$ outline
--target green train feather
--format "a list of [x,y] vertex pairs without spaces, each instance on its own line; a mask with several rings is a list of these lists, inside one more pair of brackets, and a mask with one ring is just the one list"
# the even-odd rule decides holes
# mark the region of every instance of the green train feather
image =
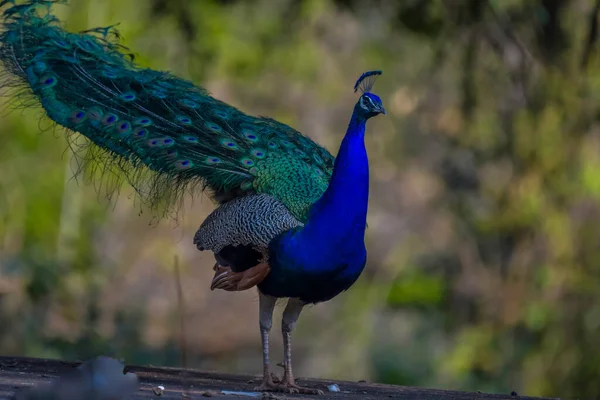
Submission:
[[[250,116],[229,105],[210,96],[207,91],[169,73],[137,67],[118,40],[118,34],[112,27],[96,29],[80,33],[70,33],[64,30],[49,10],[56,0],[31,0],[20,5],[14,0],[2,0],[0,6],[9,6],[3,13],[5,30],[0,36],[0,59],[6,70],[2,78],[3,89],[16,89],[21,106],[28,108],[41,105],[50,119],[68,130],[80,133],[101,149],[112,167],[116,167],[144,198],[154,203],[165,197],[165,193],[175,193],[179,199],[184,191],[200,184],[202,189],[208,188],[216,201],[223,202],[251,193],[266,193],[279,198],[300,221],[305,221],[310,207],[326,190],[333,168],[334,158],[328,151],[290,127],[272,119]],[[93,157],[99,156],[98,149],[91,149]]]

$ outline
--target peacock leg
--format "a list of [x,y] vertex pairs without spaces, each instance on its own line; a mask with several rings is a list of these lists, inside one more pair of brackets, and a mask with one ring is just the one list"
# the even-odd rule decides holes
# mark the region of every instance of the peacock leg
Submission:
[[289,299],[283,314],[282,325],[282,331],[284,346],[284,376],[279,386],[282,391],[293,393],[320,395],[324,394],[322,390],[317,389],[307,388],[296,385],[292,370],[291,341],[291,336],[305,303],[297,299],[293,298]]
[[272,315],[276,302],[276,298],[264,294],[259,291],[259,317],[263,357],[263,379],[261,385],[253,390],[262,391],[278,391],[279,386],[273,382],[269,367],[269,335],[272,325]]

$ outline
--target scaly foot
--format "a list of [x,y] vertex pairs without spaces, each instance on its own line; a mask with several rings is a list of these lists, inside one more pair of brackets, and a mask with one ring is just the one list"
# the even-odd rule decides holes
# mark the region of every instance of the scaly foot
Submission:
[[275,373],[271,373],[271,376],[272,382],[276,383],[276,384],[281,382],[281,380]]
[[319,395],[324,395],[323,391],[318,389],[308,388],[300,386],[294,383],[287,382],[283,382],[277,386],[279,386],[279,391],[291,394],[296,394]]
[[263,379],[261,385],[253,389],[254,391],[269,392],[275,392],[291,394],[323,395],[324,394],[323,390],[302,387],[295,384],[295,383],[288,380],[280,380],[275,374],[271,374],[270,379]]
[[267,392],[274,392],[278,391],[279,385],[279,384],[274,383],[272,378],[270,377],[267,379],[263,379],[263,380],[260,386],[258,386],[253,389],[254,391]]

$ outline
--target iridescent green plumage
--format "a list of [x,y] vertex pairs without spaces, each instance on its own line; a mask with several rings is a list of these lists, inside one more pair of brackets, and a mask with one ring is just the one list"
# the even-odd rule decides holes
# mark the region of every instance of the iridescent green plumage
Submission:
[[[65,32],[48,10],[54,0],[31,0],[20,5],[14,0],[3,0],[0,6],[11,5],[4,12],[6,30],[0,36],[0,58],[6,69],[3,86],[16,88],[25,106],[31,107],[30,99],[38,100],[52,120],[69,130],[79,132],[108,154],[113,166],[123,171],[128,180],[148,200],[155,203],[168,192],[179,194],[198,183],[211,189],[214,198],[222,202],[250,193],[267,193],[279,198],[300,221],[305,221],[310,207],[325,192],[333,169],[333,158],[328,151],[290,127],[271,119],[252,117],[208,95],[205,90],[171,74],[137,67],[121,45],[111,37],[119,38],[113,28],[101,28],[77,34]],[[149,181],[146,173],[141,173],[145,168],[151,171]]]

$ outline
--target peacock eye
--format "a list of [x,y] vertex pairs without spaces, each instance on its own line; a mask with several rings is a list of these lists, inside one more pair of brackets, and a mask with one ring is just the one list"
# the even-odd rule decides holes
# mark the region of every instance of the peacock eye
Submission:
[[362,108],[366,110],[367,108],[366,102],[365,100],[365,96],[364,96],[360,98],[360,104],[361,108]]

